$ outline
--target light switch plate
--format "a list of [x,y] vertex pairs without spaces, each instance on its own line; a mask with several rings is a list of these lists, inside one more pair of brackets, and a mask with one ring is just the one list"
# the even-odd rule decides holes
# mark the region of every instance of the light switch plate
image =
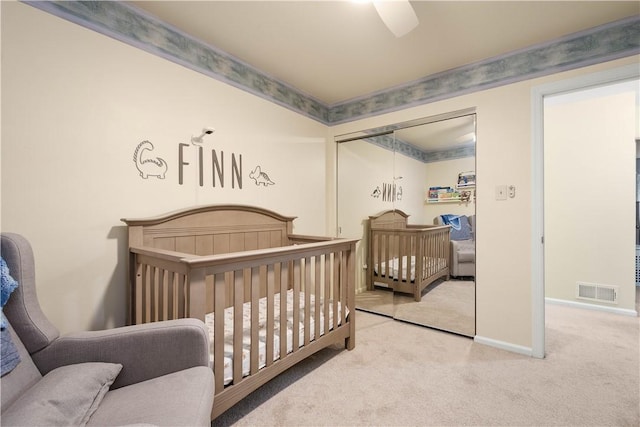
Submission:
[[495,189],[495,196],[496,200],[507,200],[507,186],[505,185],[497,185]]

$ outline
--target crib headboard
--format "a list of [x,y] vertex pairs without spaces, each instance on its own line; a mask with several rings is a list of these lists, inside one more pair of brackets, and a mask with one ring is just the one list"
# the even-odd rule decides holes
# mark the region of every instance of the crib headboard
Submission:
[[383,228],[398,229],[407,228],[407,224],[409,215],[400,210],[391,210],[385,211],[379,214],[375,215],[369,217],[369,228]]
[[122,218],[128,226],[129,247],[149,247],[198,255],[213,255],[286,246],[292,243],[289,237],[292,233],[294,217],[287,217],[263,208],[241,205],[208,205],[185,209],[150,218],[138,219]]

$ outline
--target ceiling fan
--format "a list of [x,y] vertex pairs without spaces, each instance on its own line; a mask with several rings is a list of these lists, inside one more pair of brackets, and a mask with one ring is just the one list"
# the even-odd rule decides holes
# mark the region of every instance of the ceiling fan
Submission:
[[381,0],[377,1],[373,1],[374,6],[381,19],[393,34],[398,38],[403,36],[415,28],[418,24],[418,18],[413,8],[408,0]]

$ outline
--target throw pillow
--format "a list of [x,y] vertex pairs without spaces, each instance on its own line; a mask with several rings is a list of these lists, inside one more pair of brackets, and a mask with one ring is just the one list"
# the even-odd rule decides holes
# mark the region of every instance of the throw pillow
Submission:
[[458,241],[461,240],[468,240],[472,238],[471,233],[471,229],[467,215],[463,215],[458,217],[460,226],[456,228],[452,226],[451,228],[450,239]]
[[122,368],[121,364],[90,362],[59,367],[49,372],[37,383],[28,390],[2,414],[2,426],[26,425],[35,426],[59,426],[63,425],[84,426],[100,404],[104,396]]
[[3,376],[13,370],[20,363],[20,357],[17,348],[13,342],[9,331],[7,327],[7,321],[2,311],[8,300],[12,292],[18,287],[18,283],[10,274],[8,266],[3,258],[0,256],[0,362],[0,376]]
[[[17,282],[10,274],[8,266],[5,260],[0,256],[0,313],[2,309],[6,304],[12,292],[17,288],[18,284]],[[6,320],[3,313],[0,317],[0,328],[5,329],[6,327]]]

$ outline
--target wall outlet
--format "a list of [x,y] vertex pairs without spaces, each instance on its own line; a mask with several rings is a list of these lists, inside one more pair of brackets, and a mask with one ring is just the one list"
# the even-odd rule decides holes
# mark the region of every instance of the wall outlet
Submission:
[[505,185],[497,185],[495,189],[495,196],[496,200],[507,200],[507,186]]

